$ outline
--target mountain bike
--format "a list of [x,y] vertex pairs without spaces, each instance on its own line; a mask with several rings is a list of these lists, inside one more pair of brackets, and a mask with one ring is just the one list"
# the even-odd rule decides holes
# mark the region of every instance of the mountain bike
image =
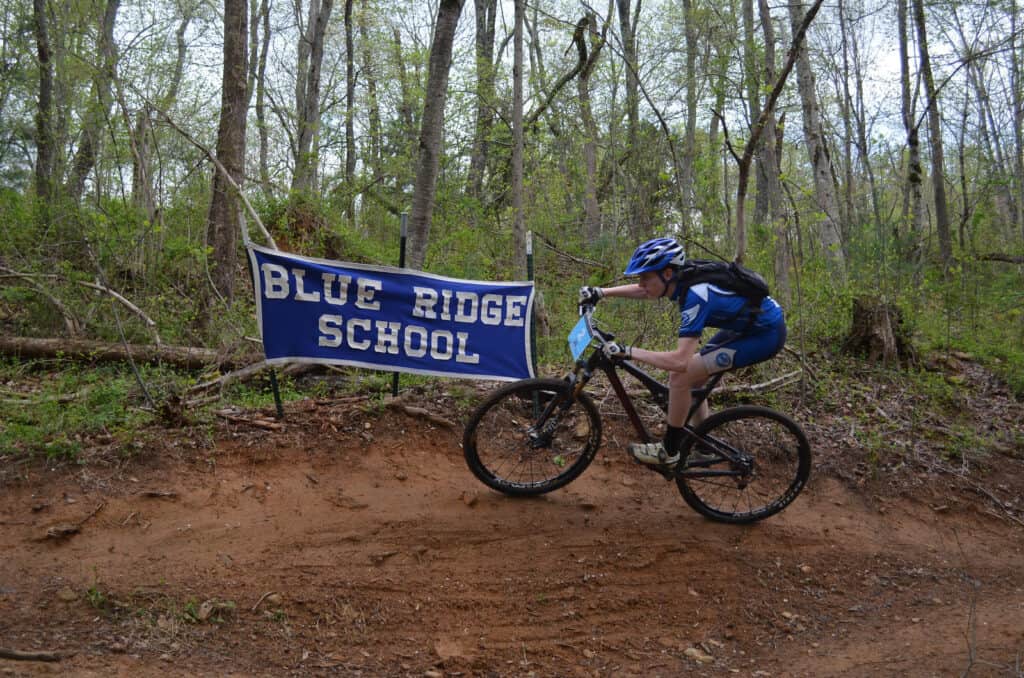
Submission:
[[[464,429],[463,446],[465,459],[472,473],[488,487],[511,496],[535,496],[559,489],[577,478],[592,462],[601,444],[602,415],[585,388],[599,371],[605,375],[642,442],[657,440],[645,425],[618,372],[623,371],[633,376],[646,388],[657,407],[667,410],[669,387],[630,361],[608,358],[601,347],[615,339],[613,334],[600,328],[593,314],[594,306],[580,306],[580,320],[569,336],[575,362],[573,371],[563,378],[534,378],[513,382],[492,392],[473,410]],[[806,484],[811,470],[811,450],[803,430],[788,416],[765,406],[740,405],[718,411],[696,426],[686,425],[679,463],[674,466],[644,466],[675,482],[685,502],[700,514],[715,521],[737,524],[752,523],[778,513],[795,499]],[[704,386],[693,391],[694,398],[687,420],[710,395],[725,372],[713,374]]]

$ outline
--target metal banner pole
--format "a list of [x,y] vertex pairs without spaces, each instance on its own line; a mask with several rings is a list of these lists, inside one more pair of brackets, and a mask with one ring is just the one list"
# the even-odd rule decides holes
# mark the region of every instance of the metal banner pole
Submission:
[[[530,327],[531,356],[532,370],[536,377],[537,371],[537,358],[535,322],[536,318],[536,291],[534,291],[534,296],[535,300],[532,309]],[[534,269],[532,235],[532,230],[528,230],[526,234],[526,247],[527,267],[528,281],[534,282]],[[533,395],[533,413],[534,417],[539,416],[540,410],[540,405],[538,393],[534,390]]]
[[[533,310],[530,327],[531,356],[532,368],[535,376],[537,372],[536,324],[536,291],[535,294],[535,301],[532,307]],[[526,232],[526,251],[528,280],[534,283],[534,263],[532,237],[532,229]]]
[[[404,269],[406,254],[407,230],[407,224],[408,214],[404,211],[400,217],[400,240],[399,267]],[[397,398],[399,389],[399,373],[394,371],[392,382],[392,396]]]

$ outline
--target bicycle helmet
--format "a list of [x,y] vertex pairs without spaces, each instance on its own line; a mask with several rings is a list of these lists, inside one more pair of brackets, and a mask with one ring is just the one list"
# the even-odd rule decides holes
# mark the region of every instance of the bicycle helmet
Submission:
[[635,251],[623,275],[629,276],[651,271],[658,271],[670,266],[681,266],[685,260],[683,247],[672,238],[656,238],[641,244]]

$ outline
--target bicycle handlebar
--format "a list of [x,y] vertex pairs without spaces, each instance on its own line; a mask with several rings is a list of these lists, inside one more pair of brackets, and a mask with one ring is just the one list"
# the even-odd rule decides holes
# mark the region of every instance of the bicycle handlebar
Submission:
[[603,330],[597,326],[596,322],[593,318],[593,314],[596,304],[581,304],[579,307],[579,314],[584,319],[588,332],[590,336],[597,339],[602,346],[613,341],[615,337],[612,333]]

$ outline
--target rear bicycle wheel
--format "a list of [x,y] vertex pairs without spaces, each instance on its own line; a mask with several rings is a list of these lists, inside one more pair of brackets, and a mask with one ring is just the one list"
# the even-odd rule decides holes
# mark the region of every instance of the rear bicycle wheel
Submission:
[[464,432],[463,447],[466,462],[473,474],[488,487],[509,495],[525,496],[542,494],[560,488],[579,476],[592,461],[600,445],[601,423],[599,412],[590,397],[582,393],[574,398],[572,385],[565,380],[536,378],[519,381],[498,389],[486,398],[470,416]]
[[741,406],[722,411],[711,416],[696,429],[697,438],[689,438],[686,445],[700,456],[701,461],[677,472],[676,476],[677,486],[688,505],[701,514],[715,521],[737,524],[751,523],[778,513],[794,500],[807,482],[811,467],[811,450],[805,435],[798,425],[787,416],[771,409],[755,406]]

